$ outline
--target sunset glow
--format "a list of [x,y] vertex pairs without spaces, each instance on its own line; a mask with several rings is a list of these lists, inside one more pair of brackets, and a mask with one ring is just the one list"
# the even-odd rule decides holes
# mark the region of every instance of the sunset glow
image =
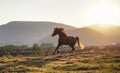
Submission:
[[106,25],[113,24],[117,24],[118,20],[118,17],[119,15],[117,7],[113,4],[111,3],[112,4],[108,3],[102,3],[94,5],[90,12],[88,18],[88,22],[89,20],[90,24],[97,24]]

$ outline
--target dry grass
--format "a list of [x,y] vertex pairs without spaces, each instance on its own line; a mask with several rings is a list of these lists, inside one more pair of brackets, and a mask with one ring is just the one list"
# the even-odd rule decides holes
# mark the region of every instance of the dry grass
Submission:
[[27,57],[19,56],[15,57],[9,56],[11,57],[6,57],[4,56],[0,58],[0,72],[7,72],[5,73],[14,72],[24,72],[24,73],[28,72],[33,73],[33,72],[44,73],[120,73],[120,54],[118,53],[83,53],[75,52],[77,53],[69,54],[62,54],[50,56],[38,57]]

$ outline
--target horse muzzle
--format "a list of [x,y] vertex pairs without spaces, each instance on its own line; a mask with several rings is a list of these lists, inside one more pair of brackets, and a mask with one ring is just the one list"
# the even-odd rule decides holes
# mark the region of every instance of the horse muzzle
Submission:
[[52,34],[52,38],[53,37],[56,35]]

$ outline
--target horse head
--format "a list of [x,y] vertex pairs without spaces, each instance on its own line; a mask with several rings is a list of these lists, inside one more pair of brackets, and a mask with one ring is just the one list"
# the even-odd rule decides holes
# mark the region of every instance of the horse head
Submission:
[[54,36],[58,34],[59,34],[59,33],[64,31],[64,28],[54,28],[54,32],[53,32],[52,36]]
[[58,28],[54,28],[54,32],[53,32],[52,36],[54,36],[58,34]]

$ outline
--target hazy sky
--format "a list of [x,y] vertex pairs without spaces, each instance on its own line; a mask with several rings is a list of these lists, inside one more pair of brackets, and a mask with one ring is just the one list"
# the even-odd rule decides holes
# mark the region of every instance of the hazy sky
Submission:
[[[112,21],[113,19],[107,19],[113,17],[114,19],[114,20],[113,23],[118,24],[120,24],[120,0],[0,0],[0,24],[4,24],[10,21],[50,21],[54,22],[63,23],[70,25],[76,26],[79,27],[88,25],[94,23],[101,23],[107,21]],[[102,6],[103,2],[106,6],[106,9],[104,9],[104,12],[101,10],[103,12],[101,12],[98,9],[101,7],[102,8]],[[106,16],[107,13],[103,13],[105,12],[107,11],[107,9],[111,12],[110,14]],[[97,9],[95,10],[95,6],[96,8],[98,4],[99,5]],[[102,15],[99,13],[102,13],[103,16],[103,17],[99,17]],[[105,19],[106,20],[102,20],[104,17],[105,16]],[[100,12],[98,12],[97,14],[97,10]],[[93,20],[98,19],[95,21]],[[109,22],[105,22],[107,23]]]

